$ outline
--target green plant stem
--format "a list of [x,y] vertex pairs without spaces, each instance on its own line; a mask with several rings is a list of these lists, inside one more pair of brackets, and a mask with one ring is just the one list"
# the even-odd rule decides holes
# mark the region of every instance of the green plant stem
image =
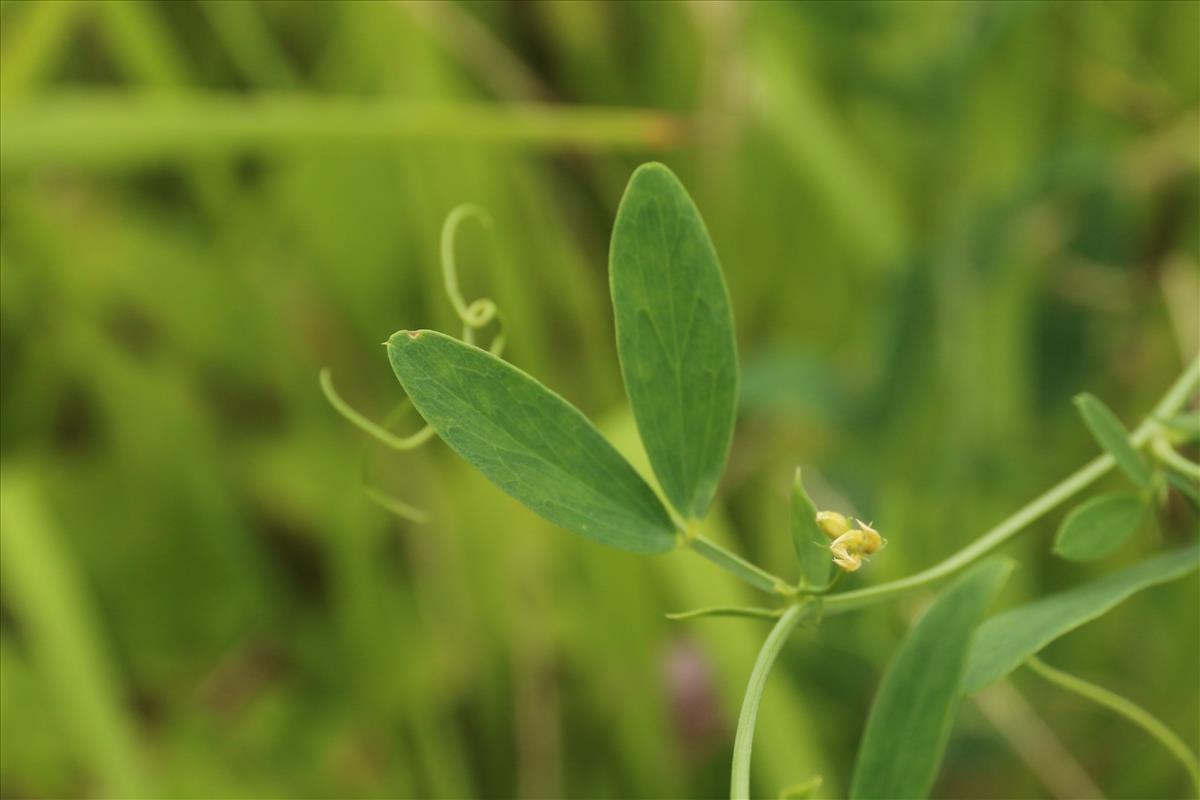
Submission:
[[1200,464],[1193,463],[1178,453],[1171,445],[1165,437],[1160,435],[1155,437],[1151,445],[1151,449],[1154,455],[1159,462],[1179,473],[1194,480],[1200,480]]
[[731,799],[736,800],[747,800],[750,796],[750,768],[754,731],[757,715],[766,681],[774,662],[784,643],[804,615],[805,603],[797,603],[790,606],[769,633],[760,651],[750,676],[737,725],[734,745],[731,778]]
[[1046,680],[1111,710],[1137,725],[1155,738],[1182,763],[1190,775],[1198,794],[1200,794],[1200,763],[1184,742],[1163,723],[1147,711],[1128,699],[1109,690],[1046,664],[1036,657],[1030,657],[1026,662],[1027,666]]
[[[1116,463],[1110,455],[1105,454],[1093,460],[1030,502],[961,550],[929,568],[904,578],[877,586],[825,596],[824,611],[828,614],[839,613],[863,607],[928,585],[951,576],[993,552],[1034,522],[1111,470]],[[1156,418],[1171,416],[1179,410],[1200,382],[1200,358],[1190,364],[1170,388],[1150,414],[1129,437],[1135,448],[1143,447],[1161,426]]]
[[787,581],[766,571],[700,535],[694,535],[687,539],[688,545],[698,554],[756,588],[769,593],[787,597],[793,596],[794,591]]

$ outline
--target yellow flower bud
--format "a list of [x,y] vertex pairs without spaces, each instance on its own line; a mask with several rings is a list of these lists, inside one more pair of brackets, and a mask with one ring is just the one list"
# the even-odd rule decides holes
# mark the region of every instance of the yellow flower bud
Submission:
[[816,515],[815,520],[818,526],[831,540],[836,539],[850,530],[850,526],[849,522],[845,516],[835,511],[819,511]]
[[887,540],[882,538],[880,534],[868,524],[856,519],[863,535],[862,540],[862,552],[866,555],[872,555],[887,545]]

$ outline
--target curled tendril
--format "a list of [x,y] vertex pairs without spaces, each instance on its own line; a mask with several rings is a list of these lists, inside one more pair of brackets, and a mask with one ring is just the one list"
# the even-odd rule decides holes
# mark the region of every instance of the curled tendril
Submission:
[[491,217],[479,207],[471,204],[465,204],[455,207],[447,217],[441,230],[440,251],[445,291],[456,313],[463,324],[463,339],[466,343],[475,345],[475,332],[494,322],[499,330],[487,349],[498,357],[503,351],[505,341],[502,318],[495,302],[489,298],[479,298],[468,304],[464,299],[460,290],[454,249],[454,241],[459,227],[464,220],[474,217],[486,228],[492,227]]
[[427,424],[415,433],[407,436],[396,435],[383,426],[370,420],[347,403],[337,392],[332,382],[331,372],[329,368],[323,368],[319,374],[320,385],[329,404],[348,421],[373,438],[390,448],[401,451],[414,449],[430,439],[434,432]]
[[[502,317],[495,302],[489,298],[478,298],[467,304],[459,288],[454,249],[454,240],[461,222],[473,216],[487,228],[492,227],[491,217],[477,205],[465,204],[452,209],[443,224],[440,241],[440,256],[445,292],[463,326],[463,341],[475,346],[477,332],[494,323],[496,332],[487,350],[500,358],[506,342]],[[417,448],[434,436],[434,430],[427,424],[413,434],[402,436],[389,430],[404,406],[396,409],[381,426],[355,409],[340,396],[333,385],[330,368],[323,368],[319,375],[320,386],[325,397],[332,407],[350,423],[380,443],[394,450],[405,451]],[[374,503],[404,519],[419,523],[429,521],[427,513],[372,485],[364,461],[363,474],[364,492]]]

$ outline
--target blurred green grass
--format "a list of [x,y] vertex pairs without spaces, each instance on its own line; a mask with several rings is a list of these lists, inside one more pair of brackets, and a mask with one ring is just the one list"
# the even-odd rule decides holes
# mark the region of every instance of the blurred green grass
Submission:
[[[741,621],[666,622],[662,612],[747,599],[745,591],[685,554],[648,560],[601,549],[551,528],[496,491],[437,443],[405,456],[375,451],[328,408],[316,386],[317,369],[328,364],[350,400],[381,418],[401,397],[378,343],[397,328],[457,329],[437,271],[438,228],[452,206],[474,201],[496,219],[490,231],[465,226],[459,257],[467,296],[491,292],[509,320],[510,358],[587,411],[630,453],[638,448],[617,372],[606,276],[607,238],[622,186],[638,162],[660,158],[681,175],[703,211],[727,270],[744,368],[742,416],[713,534],[787,575],[786,492],[796,463],[884,530],[893,544],[857,581],[883,581],[937,560],[1095,451],[1068,400],[1087,387],[1132,421],[1200,346],[1199,7],[1193,3],[482,3],[0,2],[0,449],[3,473],[3,613],[0,619],[0,796],[719,797],[726,789],[733,720],[763,629]],[[828,797],[842,791],[874,686],[920,597],[803,632],[785,651],[761,715],[754,775],[762,795],[822,772]],[[1054,660],[1138,698],[1196,746],[1198,622],[1196,578],[1142,596],[1054,647]],[[1182,794],[1186,779],[1151,740],[1021,675],[1015,685],[1110,797]],[[1050,796],[1005,733],[965,707],[936,793],[940,796]],[[1061,564],[1048,556],[1052,519],[1012,548],[1022,562],[1005,602],[1070,585],[1108,567]],[[362,459],[376,482],[432,513],[423,527],[389,517],[361,494]],[[1174,503],[1163,524],[1117,555],[1124,562],[1195,533],[1196,516]]]

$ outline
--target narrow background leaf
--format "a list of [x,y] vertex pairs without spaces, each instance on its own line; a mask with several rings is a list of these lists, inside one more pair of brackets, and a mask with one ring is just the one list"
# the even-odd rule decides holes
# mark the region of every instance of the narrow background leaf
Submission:
[[1056,535],[1054,549],[1055,553],[1069,560],[1086,561],[1099,559],[1112,553],[1137,529],[1146,512],[1146,506],[1138,496],[1127,493],[1110,493],[1096,496],[1074,508],[1064,519]]
[[689,518],[703,518],[711,503],[728,454],[733,431],[737,393],[737,361],[732,312],[717,256],[698,210],[677,177],[663,165],[653,163],[638,168],[626,189],[614,225],[610,253],[610,279],[621,371],[643,443],[662,488],[675,508]]
[[673,620],[684,620],[713,617],[735,617],[759,619],[776,620],[782,615],[783,610],[757,607],[715,607],[696,609],[682,612],[666,613],[666,618]]
[[395,373],[420,414],[452,448],[507,493],[556,524],[604,544],[639,553],[657,553],[672,549],[676,542],[675,525],[649,486],[580,411],[524,372],[485,351],[434,331],[399,332],[390,338],[387,349]]
[[801,469],[796,469],[791,499],[790,518],[793,543],[800,566],[800,574],[807,586],[820,587],[828,583],[832,560],[828,547],[829,541],[816,523],[817,508],[805,490],[802,481]]
[[1075,397],[1075,403],[1085,423],[1100,445],[1114,458],[1118,465],[1138,487],[1144,490],[1151,486],[1152,474],[1147,464],[1128,441],[1129,433],[1116,416],[1104,403],[1091,394],[1083,393]]
[[1178,578],[1197,568],[1200,546],[1192,546],[1167,552],[1071,590],[1045,598],[1000,614],[988,620],[981,626],[971,653],[965,685],[967,692],[975,692],[1002,678],[1054,640],[1089,621],[1097,618],[1139,590]]
[[887,799],[925,797],[931,789],[941,762],[960,695],[971,637],[980,618],[1011,570],[1011,561],[989,560],[977,565],[943,591],[905,638],[884,677],[869,715],[855,767],[850,797]]

